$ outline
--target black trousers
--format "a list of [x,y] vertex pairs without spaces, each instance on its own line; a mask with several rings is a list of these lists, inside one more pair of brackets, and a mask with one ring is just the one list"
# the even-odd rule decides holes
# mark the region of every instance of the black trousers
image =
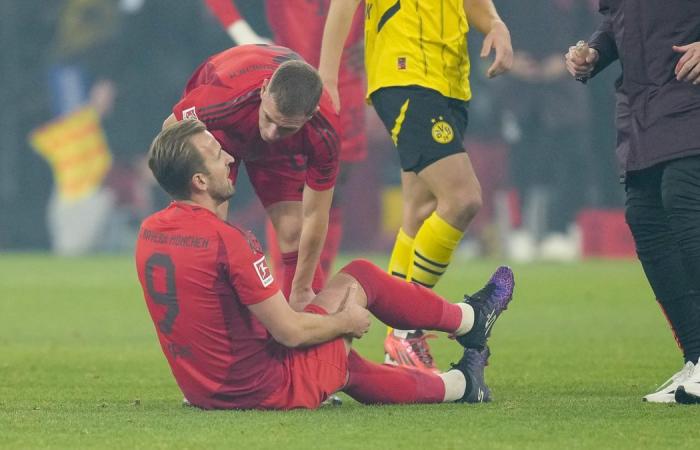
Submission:
[[687,361],[697,362],[700,355],[700,156],[693,156],[661,163],[644,170],[629,172],[626,179],[626,218],[635,240],[638,255],[647,278],[671,325]]

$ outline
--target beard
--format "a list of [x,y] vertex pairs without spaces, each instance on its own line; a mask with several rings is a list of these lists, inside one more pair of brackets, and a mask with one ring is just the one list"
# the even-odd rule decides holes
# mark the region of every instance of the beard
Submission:
[[235,193],[235,188],[232,182],[227,178],[226,182],[216,186],[209,192],[212,198],[219,203],[227,202]]

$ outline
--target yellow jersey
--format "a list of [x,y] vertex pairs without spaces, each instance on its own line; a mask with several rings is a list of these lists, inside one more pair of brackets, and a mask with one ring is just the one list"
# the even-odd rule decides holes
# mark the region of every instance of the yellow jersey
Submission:
[[373,92],[383,87],[417,85],[436,90],[444,96],[467,101],[471,98],[469,79],[470,67],[467,44],[468,23],[462,0],[365,0],[365,61],[368,83],[367,98]]

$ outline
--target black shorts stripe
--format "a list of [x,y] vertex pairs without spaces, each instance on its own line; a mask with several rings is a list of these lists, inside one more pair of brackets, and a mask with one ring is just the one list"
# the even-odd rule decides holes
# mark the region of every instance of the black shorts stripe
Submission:
[[393,276],[395,276],[404,279],[406,278],[406,274],[401,273],[396,271],[392,271],[391,274]]
[[401,6],[400,0],[397,0],[396,3],[386,10],[380,19],[377,26],[377,33],[380,32],[383,27],[389,19],[390,19],[400,10]]
[[419,253],[418,251],[414,250],[414,254],[424,261],[436,267],[443,268],[447,268],[449,264],[441,264],[427,258]]
[[413,264],[416,267],[427,272],[437,276],[442,276],[440,275],[444,274],[444,270],[442,271],[436,271],[428,268],[414,261]]

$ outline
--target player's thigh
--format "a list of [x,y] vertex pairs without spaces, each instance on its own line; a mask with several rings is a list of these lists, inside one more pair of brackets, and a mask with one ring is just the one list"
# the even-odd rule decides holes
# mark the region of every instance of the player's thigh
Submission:
[[432,194],[437,198],[439,204],[442,200],[457,199],[462,199],[466,201],[471,198],[479,200],[481,197],[481,188],[468,155],[465,153],[455,153],[432,163],[418,174],[418,178],[425,182]]
[[387,129],[398,152],[402,170],[418,173],[435,162],[455,153],[464,153],[462,142],[468,121],[467,103],[446,97],[433,90],[418,86],[386,87],[375,91],[371,96],[375,110]]
[[272,204],[266,207],[266,211],[275,230],[280,250],[284,253],[298,250],[299,240],[301,233],[303,219],[302,214],[302,205],[301,201],[281,201]]
[[258,161],[246,161],[246,168],[252,185],[258,197],[265,208],[275,203],[289,201],[302,201],[306,175],[306,161],[299,155],[279,155]]

